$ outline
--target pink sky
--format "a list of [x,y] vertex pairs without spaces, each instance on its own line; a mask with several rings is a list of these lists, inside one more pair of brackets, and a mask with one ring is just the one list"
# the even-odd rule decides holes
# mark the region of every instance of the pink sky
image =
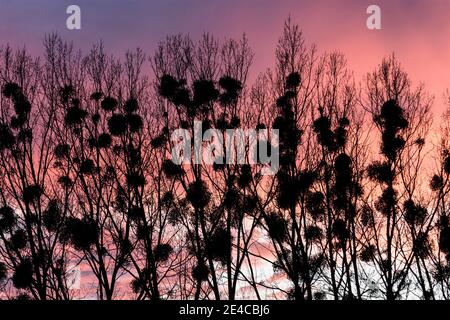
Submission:
[[[205,30],[220,38],[238,38],[245,32],[255,53],[254,63],[251,69],[252,78],[274,64],[274,53],[276,44],[286,18],[290,16],[293,22],[299,24],[308,43],[316,43],[320,52],[339,50],[346,55],[350,69],[354,70],[356,80],[360,81],[365,73],[374,69],[384,56],[395,53],[415,84],[423,82],[430,93],[435,96],[434,112],[437,116],[445,109],[443,95],[450,83],[450,0],[308,0],[88,0],[0,0],[0,45],[10,44],[15,47],[25,46],[34,54],[42,54],[42,41],[46,33],[57,32],[65,39],[74,42],[75,46],[86,52],[93,43],[103,39],[107,51],[119,55],[124,54],[126,50],[141,47],[149,56],[154,52],[157,42],[164,39],[167,34],[188,33],[194,38],[198,38]],[[69,4],[78,4],[82,11],[82,30],[70,31],[65,28],[66,9]],[[372,4],[380,5],[382,17],[382,30],[371,31],[366,28],[366,8]]]
[[[225,1],[213,0],[125,0],[70,1],[64,0],[14,1],[0,0],[0,39],[2,44],[25,45],[34,53],[40,53],[43,36],[48,32],[57,31],[67,40],[73,40],[76,46],[86,51],[91,44],[102,39],[110,53],[122,54],[129,48],[142,47],[148,55],[153,53],[156,43],[169,34],[188,33],[194,38],[198,38],[203,31],[208,31],[220,38],[239,37],[245,32],[255,53],[255,59],[251,72],[253,76],[274,64],[274,49],[285,19],[290,15],[293,21],[301,26],[308,43],[316,43],[320,52],[338,50],[347,56],[350,68],[354,70],[358,82],[362,75],[371,70],[381,61],[382,57],[395,52],[415,83],[424,82],[428,91],[436,97],[435,113],[443,109],[443,94],[450,85],[450,1],[436,0],[373,1],[359,0],[321,0],[317,1],[287,0],[229,0]],[[65,28],[66,6],[77,3],[82,9],[82,30],[70,31]],[[382,20],[382,30],[371,31],[366,28],[366,9],[371,3],[381,6]]]

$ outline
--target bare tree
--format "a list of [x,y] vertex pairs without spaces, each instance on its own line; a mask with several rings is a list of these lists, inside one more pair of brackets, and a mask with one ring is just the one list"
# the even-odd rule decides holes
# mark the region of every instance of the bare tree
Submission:
[[57,186],[52,154],[57,134],[53,130],[56,120],[56,109],[47,106],[42,92],[40,75],[42,66],[38,59],[34,59],[24,50],[19,50],[13,53],[10,47],[5,47],[2,53],[1,80],[2,87],[1,110],[1,132],[0,155],[2,178],[0,184],[1,196],[0,253],[3,268],[12,272],[11,283],[18,290],[14,292],[22,297],[31,297],[35,299],[71,299],[67,277],[70,258],[64,245],[58,242],[67,213],[67,202],[63,192]]
[[[428,217],[427,209],[421,205],[418,196],[418,179],[423,158],[423,148],[430,121],[429,109],[432,101],[421,86],[413,88],[407,75],[403,70],[395,57],[385,58],[375,71],[367,75],[366,84],[366,98],[364,105],[372,115],[375,126],[381,134],[380,149],[381,159],[373,162],[368,168],[368,175],[379,187],[379,193],[373,193],[372,208],[366,212],[367,228],[363,234],[367,241],[366,254],[373,257],[380,280],[380,289],[386,300],[399,299],[404,291],[408,289],[411,267],[416,259],[418,272],[422,271],[419,263],[426,257],[429,245],[428,232],[422,228]],[[425,295],[428,289],[422,288]]]

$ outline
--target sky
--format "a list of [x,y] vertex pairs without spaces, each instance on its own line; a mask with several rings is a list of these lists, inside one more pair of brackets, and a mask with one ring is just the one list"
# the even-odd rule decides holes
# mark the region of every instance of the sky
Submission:
[[[426,88],[435,98],[434,112],[436,116],[445,109],[443,95],[450,85],[450,0],[293,0],[4,0],[0,0],[0,46],[8,43],[14,47],[25,47],[34,54],[41,54],[43,39],[47,33],[57,32],[66,40],[74,42],[75,46],[87,52],[92,44],[102,40],[110,53],[121,55],[129,49],[140,47],[149,55],[153,54],[158,42],[171,34],[188,33],[195,39],[200,37],[203,32],[210,32],[220,39],[241,37],[245,32],[255,55],[251,71],[253,77],[274,65],[276,42],[281,33],[284,21],[289,17],[302,29],[307,43],[316,44],[320,52],[337,50],[346,55],[350,69],[354,70],[356,80],[360,81],[364,74],[372,70],[380,63],[382,58],[394,52],[415,84],[423,82]],[[66,25],[66,8],[73,3],[81,8],[81,30],[67,30]],[[377,4],[381,9],[382,30],[369,30],[366,26],[367,6]]]
[[[46,33],[57,32],[65,39],[73,41],[75,45],[86,52],[93,43],[102,40],[109,52],[121,55],[128,49],[140,47],[149,55],[153,53],[157,43],[170,34],[189,33],[195,40],[205,31],[211,32],[220,39],[229,38],[238,38],[245,32],[255,53],[251,74],[255,75],[274,65],[274,49],[286,18],[290,16],[301,28],[308,43],[317,45],[320,52],[339,50],[346,55],[350,67],[355,73],[355,78],[359,81],[366,72],[373,70],[383,57],[395,52],[415,84],[423,82],[430,93],[436,97],[435,111],[444,110],[443,94],[450,85],[450,0],[405,0],[399,1],[359,0],[213,0],[57,0],[0,0],[0,43],[26,47],[34,54],[42,53],[42,41]],[[66,25],[66,7],[76,3],[81,9],[82,30],[67,30]],[[370,30],[366,27],[367,7],[376,3],[381,9],[382,30]]]

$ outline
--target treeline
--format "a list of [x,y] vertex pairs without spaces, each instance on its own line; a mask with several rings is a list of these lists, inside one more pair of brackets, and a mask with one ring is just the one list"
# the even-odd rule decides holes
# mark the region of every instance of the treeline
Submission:
[[[2,47],[0,69],[0,297],[4,299],[247,299],[448,299],[450,292],[450,217],[448,193],[450,189],[449,117],[444,116],[438,131],[431,130],[433,100],[422,86],[414,87],[394,55],[386,58],[357,84],[342,53],[319,54],[315,46],[307,45],[298,26],[287,20],[276,48],[275,66],[248,83],[249,71],[254,55],[246,38],[221,42],[207,33],[197,42],[184,35],[168,36],[149,59],[141,50],[129,51],[122,60],[105,52],[102,44],[95,45],[86,56],[55,35],[46,36],[43,56],[34,58],[25,51]],[[194,121],[202,121],[204,130],[234,128],[279,129],[279,171],[274,175],[260,175],[263,164],[174,164],[170,157],[175,143],[170,134],[179,127],[194,132]],[[81,288],[74,287],[73,271],[81,268]]]

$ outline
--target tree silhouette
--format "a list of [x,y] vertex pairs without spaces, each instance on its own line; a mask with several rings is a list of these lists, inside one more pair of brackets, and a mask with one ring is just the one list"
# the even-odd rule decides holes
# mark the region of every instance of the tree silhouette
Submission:
[[[34,59],[25,49],[14,51],[7,46],[0,49],[0,218],[0,299],[68,300],[85,298],[154,300],[167,299],[293,299],[297,300],[348,299],[448,299],[450,294],[450,232],[448,191],[450,173],[449,112],[443,113],[441,126],[430,135],[432,100],[422,85],[415,87],[394,55],[387,57],[359,83],[351,71],[343,54],[336,52],[320,54],[314,45],[308,45],[299,27],[288,18],[276,46],[274,67],[254,77],[249,76],[254,55],[246,37],[221,41],[206,32],[198,41],[183,35],[167,36],[149,59],[140,48],[126,53],[123,59],[107,53],[102,43],[95,44],[86,55],[53,33],[45,38],[43,56]],[[222,143],[208,128],[225,135],[228,129],[270,129],[256,135],[257,149],[270,145],[276,129],[279,133],[279,169],[272,175],[260,174],[268,165],[249,161],[255,156],[251,147],[243,148],[243,163],[228,161],[230,152],[237,158],[240,142]],[[208,150],[213,158],[195,162],[194,143],[182,152],[184,163],[173,162],[172,152],[179,141],[172,135],[176,129],[185,129],[193,138],[199,121],[202,125],[202,151]],[[78,289],[73,274],[78,267],[83,271]]]
[[[1,76],[3,80],[1,106],[2,113],[1,124],[1,146],[0,155],[2,178],[1,187],[0,234],[2,269],[2,285],[10,275],[12,285],[17,289],[16,294],[36,299],[69,299],[71,295],[68,289],[67,276],[69,259],[64,246],[59,245],[58,240],[66,215],[66,203],[59,192],[53,192],[53,186],[56,181],[52,173],[51,151],[54,146],[55,136],[54,127],[56,109],[50,107],[39,111],[33,105],[40,105],[46,101],[35,91],[40,82],[38,61],[31,58],[24,50],[18,51],[14,54],[10,48],[6,46],[2,56]],[[62,204],[55,207],[55,203]]]
[[[367,77],[368,97],[374,123],[381,133],[380,152],[382,159],[369,165],[367,171],[369,178],[377,183],[381,188],[381,192],[373,202],[374,207],[369,214],[377,214],[368,226],[369,234],[374,237],[368,240],[367,245],[371,248],[376,247],[374,260],[383,281],[383,287],[382,291],[386,299],[391,300],[400,298],[402,292],[408,285],[408,274],[416,259],[416,266],[420,278],[427,255],[429,248],[427,229],[423,227],[428,215],[426,208],[413,199],[417,191],[416,180],[419,173],[422,157],[421,151],[424,144],[423,140],[429,125],[429,108],[430,102],[424,93],[422,88],[413,89],[407,76],[394,56],[384,60],[377,70]],[[430,293],[421,279],[419,280],[423,295],[426,299]],[[412,248],[412,252],[406,250],[407,247]]]

